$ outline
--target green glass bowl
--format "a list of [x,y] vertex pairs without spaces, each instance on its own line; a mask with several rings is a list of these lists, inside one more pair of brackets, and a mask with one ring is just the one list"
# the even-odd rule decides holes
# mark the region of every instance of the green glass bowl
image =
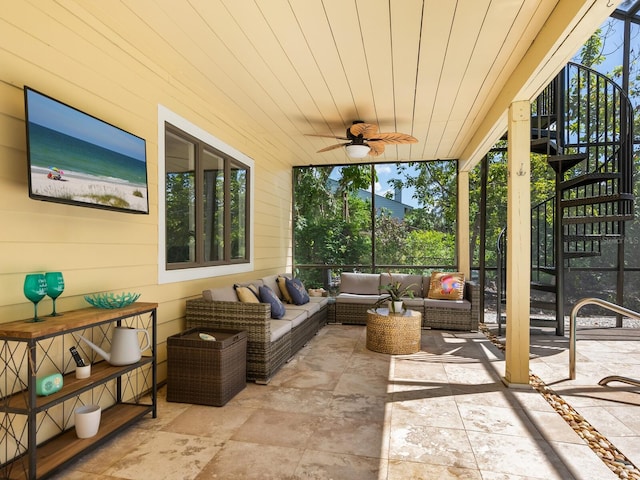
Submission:
[[92,305],[98,308],[109,309],[119,308],[127,306],[135,302],[140,297],[139,293],[124,292],[120,294],[108,293],[103,293],[84,296],[85,300]]

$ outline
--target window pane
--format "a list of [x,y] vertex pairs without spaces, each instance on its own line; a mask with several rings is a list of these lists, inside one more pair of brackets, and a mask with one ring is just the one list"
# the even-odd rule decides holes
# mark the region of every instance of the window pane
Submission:
[[246,168],[232,164],[231,169],[230,199],[231,221],[231,259],[243,259],[247,257],[247,234],[246,230],[247,216],[247,172]]
[[174,263],[195,262],[195,209],[194,205],[195,193],[195,148],[194,144],[168,132],[165,137],[166,167],[166,256],[168,264]]
[[205,150],[203,152],[202,164],[204,179],[203,190],[204,248],[204,257],[205,262],[224,260],[224,159],[212,152]]

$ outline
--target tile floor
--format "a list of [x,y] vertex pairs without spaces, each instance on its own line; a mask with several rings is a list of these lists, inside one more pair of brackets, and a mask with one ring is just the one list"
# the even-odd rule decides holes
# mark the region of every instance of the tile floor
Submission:
[[[105,480],[212,479],[322,479],[345,480],[466,479],[500,480],[515,479],[582,479],[605,480],[618,478],[535,390],[506,388],[500,379],[504,372],[503,354],[483,334],[423,330],[422,351],[412,355],[391,356],[367,351],[365,327],[328,325],[265,386],[251,384],[222,408],[166,402],[161,388],[157,419],[146,418],[101,448],[83,457],[54,478],[59,479]],[[568,382],[567,339],[548,334],[536,335],[533,329],[531,369],[579,410],[626,455],[640,465],[640,389],[616,384],[601,388],[596,381],[611,373],[640,377],[639,337],[616,331],[603,340],[596,330],[581,334],[578,344],[578,379]]]

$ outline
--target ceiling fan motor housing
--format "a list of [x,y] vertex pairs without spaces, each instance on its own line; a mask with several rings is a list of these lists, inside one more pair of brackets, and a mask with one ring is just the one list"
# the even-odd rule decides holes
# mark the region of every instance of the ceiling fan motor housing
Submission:
[[[352,142],[352,144],[357,145],[364,145],[365,143],[365,139],[362,133],[358,135],[354,135],[351,131],[351,127],[346,128],[346,135]],[[364,123],[364,121],[360,120],[355,120],[352,124],[354,125]]]

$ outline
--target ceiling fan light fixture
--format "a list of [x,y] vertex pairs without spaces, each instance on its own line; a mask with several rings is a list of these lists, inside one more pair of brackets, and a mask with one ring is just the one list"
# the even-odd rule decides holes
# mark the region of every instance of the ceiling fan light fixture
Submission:
[[362,158],[366,157],[370,150],[370,148],[368,145],[360,144],[351,144],[345,146],[346,154],[351,158]]

